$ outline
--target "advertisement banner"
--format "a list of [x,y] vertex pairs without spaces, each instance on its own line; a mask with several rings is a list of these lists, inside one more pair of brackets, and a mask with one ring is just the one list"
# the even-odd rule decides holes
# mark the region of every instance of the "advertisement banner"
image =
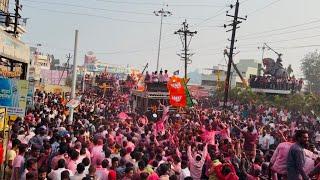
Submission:
[[28,107],[32,107],[33,105],[33,98],[35,87],[35,82],[33,81],[29,81],[28,91],[27,96],[27,105]]
[[41,69],[41,73],[40,77],[42,78],[42,82],[46,83],[44,84],[49,84],[56,85],[65,84],[65,81],[67,77],[68,72],[66,71],[55,70]]
[[7,114],[10,116],[17,116],[24,117],[27,103],[28,83],[30,83],[26,80],[24,80],[10,79],[0,78],[0,85],[1,83],[0,92],[0,107],[6,107],[7,109]]

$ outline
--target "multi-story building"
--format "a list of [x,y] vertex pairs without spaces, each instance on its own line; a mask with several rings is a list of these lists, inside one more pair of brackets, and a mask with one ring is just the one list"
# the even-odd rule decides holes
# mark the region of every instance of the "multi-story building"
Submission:
[[220,66],[213,66],[213,68],[204,69],[202,73],[201,74],[201,86],[203,87],[207,90],[212,93],[219,88],[221,88],[226,78],[227,71],[225,66]]
[[[30,54],[29,47],[19,39],[26,31],[25,24],[22,19],[19,19],[17,30],[17,35],[12,34],[8,33],[14,30],[14,24],[5,25],[5,23],[0,23],[0,76],[21,79],[27,79],[27,74],[28,66],[30,62]],[[0,21],[5,22],[9,17],[7,16],[9,12],[8,8],[9,6],[9,0],[0,0]],[[11,22],[15,20],[11,18]]]
[[[204,70],[201,75],[201,86],[202,86],[211,91],[215,91],[217,88],[221,88],[224,84],[226,79],[227,73],[227,67],[222,65],[218,65],[220,66],[214,66],[213,68],[207,69]],[[262,66],[263,65],[256,60],[252,59],[241,59],[236,65],[241,74],[244,79],[244,80],[248,81],[252,75],[259,75],[259,70],[260,70]],[[232,66],[231,71],[230,84],[231,88],[237,87],[241,87],[243,86],[243,82],[233,67]]]
[[[236,65],[243,78],[247,81],[249,80],[252,75],[260,75],[260,69],[262,68],[262,64],[257,60],[253,59],[240,59],[238,63]],[[232,74],[231,83],[233,87],[236,86],[241,86],[243,82],[242,81],[236,71],[232,68]]]

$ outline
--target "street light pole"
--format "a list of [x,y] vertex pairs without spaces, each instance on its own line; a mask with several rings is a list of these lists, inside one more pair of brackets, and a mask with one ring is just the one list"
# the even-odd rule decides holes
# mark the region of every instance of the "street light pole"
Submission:
[[[75,99],[76,80],[77,72],[76,73],[77,67],[77,56],[78,40],[78,32],[80,31],[76,30],[75,33],[75,39],[74,50],[73,69],[72,81],[71,94],[71,100]],[[73,120],[74,107],[70,107],[69,121],[68,124],[72,124]]]
[[169,11],[165,11],[162,7],[162,9],[158,11],[154,11],[154,14],[157,16],[161,16],[160,21],[160,29],[159,38],[158,47],[157,62],[156,70],[158,73],[159,67],[160,53],[161,45],[162,29],[163,21],[163,17],[167,17],[172,15],[173,14]]

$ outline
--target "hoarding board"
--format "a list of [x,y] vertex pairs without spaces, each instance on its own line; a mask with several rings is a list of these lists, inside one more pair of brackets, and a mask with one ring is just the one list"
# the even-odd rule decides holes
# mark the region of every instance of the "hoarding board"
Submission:
[[0,90],[0,107],[6,107],[8,116],[17,116],[24,117],[27,101],[28,87],[28,83],[30,83],[26,80],[8,79],[4,78],[0,78],[0,85],[1,83]]

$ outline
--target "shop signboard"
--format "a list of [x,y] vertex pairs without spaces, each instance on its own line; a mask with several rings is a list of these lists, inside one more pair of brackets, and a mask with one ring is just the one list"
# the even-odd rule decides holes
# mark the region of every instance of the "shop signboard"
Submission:
[[1,83],[0,92],[0,107],[6,107],[8,116],[15,116],[24,117],[27,103],[28,83],[30,83],[26,80],[10,79],[4,78],[0,78],[0,85]]
[[28,46],[21,41],[15,38],[11,35],[0,29],[0,56],[20,62],[25,63],[29,63],[30,61],[30,50],[29,46]]

